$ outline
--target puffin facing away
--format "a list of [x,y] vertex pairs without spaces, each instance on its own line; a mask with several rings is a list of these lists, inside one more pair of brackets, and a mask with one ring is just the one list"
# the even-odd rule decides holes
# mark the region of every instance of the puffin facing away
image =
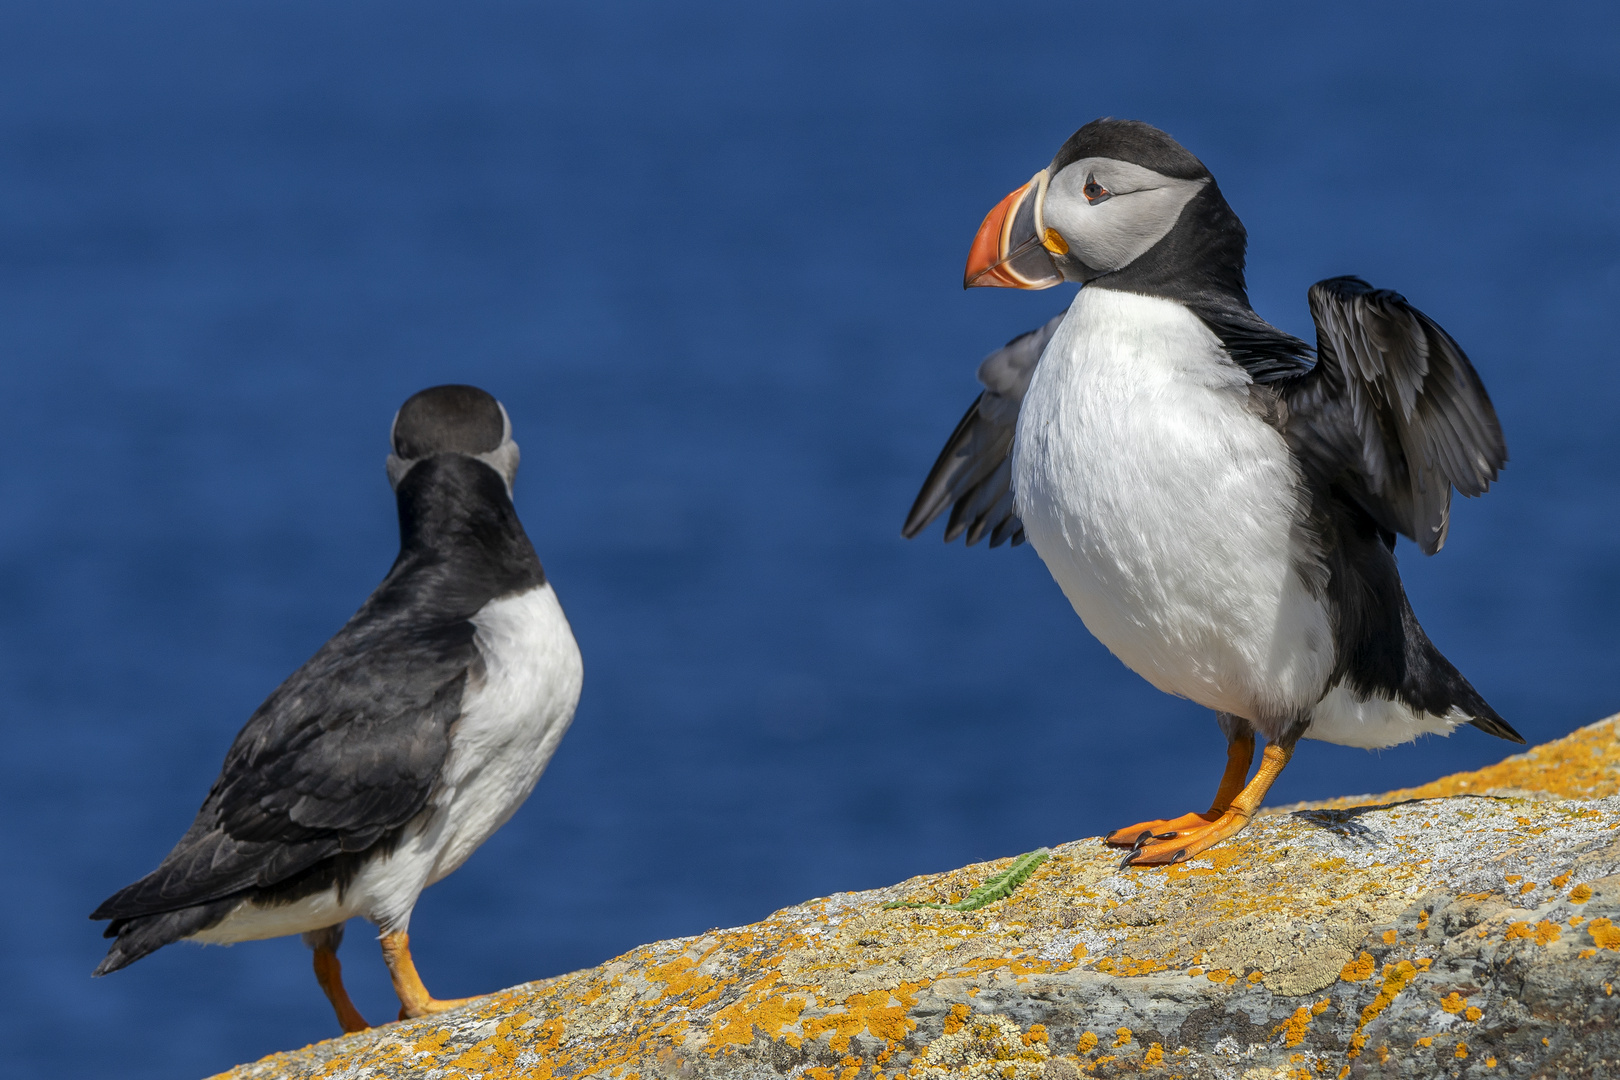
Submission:
[[526,799],[572,719],[583,682],[581,657],[564,614],[512,506],[511,487],[520,457],[505,409],[493,396],[473,386],[440,386],[417,393],[400,408],[392,427],[387,472],[397,500],[402,549],[386,578],[342,629],[270,695],[238,734],[194,823],[155,871],[107,899],[90,918],[112,920],[105,934],[115,940],[94,974],[109,974],[176,940],[223,944],[299,933],[314,951],[315,974],[346,1032],[368,1027],[346,995],[336,954],[346,920],[358,916],[375,923],[403,1018],[443,1011],[463,1002],[433,999],[415,971],[406,930],[420,891],[459,867]]
[[[1399,580],[1393,550],[1397,532],[1433,555],[1446,539],[1451,491],[1481,495],[1506,462],[1506,448],[1491,401],[1463,351],[1443,329],[1399,295],[1348,276],[1317,282],[1309,292],[1317,349],[1265,323],[1249,306],[1244,278],[1246,231],[1203,164],[1168,135],[1142,122],[1098,119],[1076,131],[1049,165],[993,208],[972,244],[964,285],[1044,289],[1068,280],[1083,285],[1067,312],[988,357],[978,371],[984,388],[939,455],[902,529],[913,538],[949,505],[945,540],[1031,542],[1089,630],[1123,662],[1159,688],[1213,708],[1229,743],[1226,768],[1209,811],[1131,825],[1108,835],[1133,866],[1182,862],[1243,829],[1303,737],[1370,749],[1469,724],[1515,743],[1524,741],[1437,650],[1416,620]],[[1260,769],[1248,780],[1257,733],[1266,741]]]

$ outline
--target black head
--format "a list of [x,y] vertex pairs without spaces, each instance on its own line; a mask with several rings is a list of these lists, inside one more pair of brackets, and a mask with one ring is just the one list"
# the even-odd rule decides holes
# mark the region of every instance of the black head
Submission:
[[512,440],[510,419],[500,402],[484,390],[469,385],[445,385],[422,390],[407,400],[395,416],[390,435],[392,453],[387,460],[390,482],[395,488],[416,462],[444,454],[458,454],[484,462],[499,474],[510,492],[519,460],[518,445]]
[[1086,124],[1066,140],[1048,167],[1002,201],[981,226],[970,255],[965,284],[1045,289],[1066,280],[1177,298],[1220,294],[1242,299],[1246,234],[1203,163],[1166,133],[1144,122],[1103,118]]

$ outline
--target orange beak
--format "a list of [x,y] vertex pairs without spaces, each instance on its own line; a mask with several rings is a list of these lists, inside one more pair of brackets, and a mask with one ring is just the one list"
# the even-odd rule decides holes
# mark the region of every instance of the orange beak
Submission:
[[964,276],[964,288],[986,286],[1043,289],[1062,283],[1063,276],[1050,254],[1066,251],[1066,245],[1054,231],[1043,229],[1039,211],[1045,194],[1047,175],[1043,169],[1034,179],[1008,195],[988,214],[980,226],[972,244]]

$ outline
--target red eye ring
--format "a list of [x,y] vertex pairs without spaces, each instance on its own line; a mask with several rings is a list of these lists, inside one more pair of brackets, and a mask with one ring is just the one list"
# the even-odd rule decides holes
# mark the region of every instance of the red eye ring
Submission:
[[1111,193],[1092,179],[1089,179],[1082,189],[1082,193],[1088,202],[1095,203],[1109,197]]

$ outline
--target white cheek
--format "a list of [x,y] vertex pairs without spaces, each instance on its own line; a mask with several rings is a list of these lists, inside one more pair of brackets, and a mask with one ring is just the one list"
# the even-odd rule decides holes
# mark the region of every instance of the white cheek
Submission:
[[[1065,168],[1051,183],[1042,208],[1043,224],[1057,229],[1069,243],[1071,251],[1087,265],[1107,273],[1130,264],[1160,241],[1174,226],[1184,207],[1208,181],[1175,179],[1124,163],[1086,160]],[[1084,197],[1084,184],[1094,175],[1098,183],[1120,192],[1094,204]]]

